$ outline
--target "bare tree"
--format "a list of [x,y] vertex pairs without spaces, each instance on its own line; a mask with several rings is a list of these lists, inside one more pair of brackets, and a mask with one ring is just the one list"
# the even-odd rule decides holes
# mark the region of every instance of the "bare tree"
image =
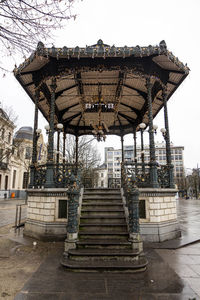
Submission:
[[74,18],[75,20],[76,15],[72,14],[71,11],[72,6],[76,0],[0,0],[0,35],[1,51],[8,55],[8,54],[12,55],[17,52],[24,55],[34,49],[39,40],[46,41],[52,41],[52,32],[64,25],[64,21]]
[[[81,136],[83,137],[79,137],[78,146],[78,161],[83,164],[84,169],[91,169],[96,167],[100,162],[101,158],[96,146],[92,143],[94,139],[94,138],[87,136]],[[75,162],[76,156],[76,146],[75,137],[71,135],[67,135],[66,144],[66,157],[67,161],[72,162],[70,163]]]

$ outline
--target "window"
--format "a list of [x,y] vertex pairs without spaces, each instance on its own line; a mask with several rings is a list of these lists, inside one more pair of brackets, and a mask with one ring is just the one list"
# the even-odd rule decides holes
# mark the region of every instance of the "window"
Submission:
[[58,214],[58,218],[67,218],[68,211],[67,202],[69,201],[65,200],[59,200],[59,205]]
[[113,158],[113,152],[107,152],[107,157],[109,158]]
[[0,149],[0,160],[4,159],[3,158],[3,149]]
[[26,148],[25,159],[30,159],[31,157],[31,147],[28,147]]
[[101,177],[104,177],[104,175],[105,174],[101,173]]
[[10,145],[11,139],[11,133],[9,131],[8,138],[8,142]]
[[28,177],[29,173],[28,172],[24,172],[23,179],[23,184],[22,188],[25,189],[28,187]]
[[5,190],[7,190],[8,186],[8,176],[6,174],[5,179]]
[[15,188],[16,174],[16,170],[14,170],[13,173],[13,177],[12,188],[14,189]]
[[118,152],[114,152],[114,155],[119,156],[121,153],[117,151]]
[[104,187],[104,181],[101,181],[101,187]]
[[5,133],[5,129],[3,127],[1,137],[3,141],[4,139]]
[[141,218],[145,219],[146,217],[146,205],[145,200],[140,200],[139,203],[139,218]]

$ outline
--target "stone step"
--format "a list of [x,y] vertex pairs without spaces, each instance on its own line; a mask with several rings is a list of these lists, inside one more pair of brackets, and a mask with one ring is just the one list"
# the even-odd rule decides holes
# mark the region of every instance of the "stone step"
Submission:
[[115,217],[124,217],[124,210],[107,210],[109,209],[105,210],[106,209],[102,210],[98,209],[99,210],[94,210],[90,209],[92,210],[86,209],[88,210],[81,210],[81,217],[83,216],[88,217],[92,216],[97,217],[104,217],[108,218],[112,216]]
[[79,233],[84,233],[85,231],[96,232],[102,232],[100,231],[113,233],[118,232],[123,232],[127,231],[127,225],[125,224],[104,224],[98,223],[100,224],[95,223],[97,224],[80,224],[79,229]]
[[79,232],[79,238],[80,240],[93,239],[112,239],[127,240],[129,236],[128,232],[126,231],[111,232],[103,231],[104,230],[97,232],[89,231]]
[[81,216],[80,219],[80,224],[99,224],[97,223],[104,224],[111,224],[109,225],[116,224],[126,224],[126,220],[124,215],[122,216],[115,217],[111,216],[107,217],[103,216],[102,217],[92,216],[84,217],[86,216]]
[[112,198],[114,199],[100,198],[92,199],[92,198],[90,199],[86,198],[88,199],[83,199],[83,203],[85,204],[96,203],[110,203],[121,204],[122,202],[122,200],[120,199]]
[[84,190],[84,194],[98,194],[96,193],[103,194],[120,194],[120,189],[114,188],[115,189],[103,188],[87,188],[85,189]]
[[118,271],[123,272],[123,271],[128,272],[141,272],[145,270],[148,262],[144,256],[138,257],[138,260],[132,261],[105,261],[101,260],[97,261],[90,261],[88,264],[88,261],[77,261],[69,259],[67,256],[64,256],[61,261],[62,265],[72,270],[86,272],[96,271],[97,272],[101,271],[101,272],[105,271],[106,272],[110,271],[110,272],[114,271]]
[[121,195],[119,194],[113,195],[115,194],[107,194],[109,193],[103,194],[85,194],[84,192],[83,199],[83,200],[88,199],[88,200],[91,199],[102,199],[100,200],[109,199],[117,200],[121,199]]
[[89,240],[81,240],[77,241],[77,245],[78,249],[117,249],[130,249],[132,248],[132,244],[127,239],[123,241],[122,240],[110,239],[91,239]]
[[99,203],[100,202],[95,203],[91,203],[89,204],[84,202],[83,204],[82,202],[82,209],[84,210],[89,209],[94,210],[92,209],[97,210],[101,209],[108,210],[106,209],[122,210],[123,208],[123,204],[121,203],[118,204],[114,203],[103,203],[105,202]]
[[70,249],[68,252],[68,258],[72,260],[88,261],[92,260],[92,261],[96,260],[111,261],[109,260],[116,261],[122,260],[129,261],[133,261],[137,259],[138,259],[139,251],[131,249],[124,249],[123,251],[119,249]]

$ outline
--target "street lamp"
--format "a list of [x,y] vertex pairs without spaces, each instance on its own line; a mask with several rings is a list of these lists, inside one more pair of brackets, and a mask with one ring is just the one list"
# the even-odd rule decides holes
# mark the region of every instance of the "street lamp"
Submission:
[[164,138],[165,140],[166,138],[166,131],[168,131],[164,128],[161,128],[160,131],[162,134]]
[[57,152],[56,161],[57,165],[59,162],[59,150],[60,138],[60,134],[63,129],[63,124],[59,123],[56,125],[57,129]]
[[44,125],[46,126],[44,127],[46,131],[46,134],[49,134],[50,128],[49,124],[46,124],[48,125]]
[[144,146],[143,137],[143,133],[146,127],[146,124],[144,123],[140,123],[139,126],[141,133],[141,154],[142,168],[142,172],[144,176],[145,173],[144,158]]

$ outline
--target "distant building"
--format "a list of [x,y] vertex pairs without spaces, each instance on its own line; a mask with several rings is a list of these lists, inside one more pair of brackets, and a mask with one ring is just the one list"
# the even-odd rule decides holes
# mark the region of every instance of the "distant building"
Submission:
[[[105,151],[105,167],[107,168],[108,176],[108,180],[119,178],[121,178],[121,159],[122,161],[121,149],[115,149],[112,147],[106,147],[104,153]],[[175,183],[179,186],[182,182],[185,176],[184,171],[184,161],[183,154],[184,146],[175,146],[171,143],[172,164],[174,165],[174,173]],[[161,143],[156,143],[155,145],[156,159],[159,164],[162,165],[166,164],[166,153],[165,142]],[[129,145],[124,147],[124,161],[134,161],[134,145]],[[144,145],[144,162],[148,163],[150,159],[149,149],[149,145]],[[141,147],[137,145],[137,162],[141,163]]]
[[105,164],[102,164],[102,165],[96,168],[95,171],[95,179],[96,177],[95,187],[107,188],[108,186],[108,172],[107,168]]
[[[14,192],[16,196],[21,197],[25,197],[25,190],[28,186],[29,180],[29,169],[32,157],[32,149],[33,131],[32,127],[21,127],[13,137],[13,133],[15,126],[9,119],[6,113],[1,109],[0,110],[0,170],[0,197],[8,197]],[[42,133],[38,139],[37,145],[38,163],[45,163],[46,155],[46,146],[43,140]]]
[[1,107],[0,109],[0,191],[1,189],[5,190],[9,189],[11,180],[10,163],[10,159],[12,154],[13,138],[13,133],[15,126],[6,113]]

